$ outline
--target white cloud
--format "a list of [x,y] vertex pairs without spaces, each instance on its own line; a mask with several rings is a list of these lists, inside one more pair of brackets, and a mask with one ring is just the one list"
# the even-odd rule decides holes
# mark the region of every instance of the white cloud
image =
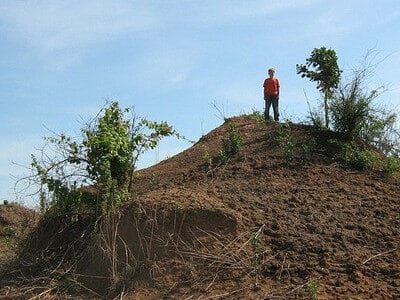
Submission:
[[108,42],[123,35],[147,29],[153,26],[157,19],[151,9],[145,8],[137,2],[117,1],[103,1],[89,0],[83,1],[72,0],[68,1],[3,1],[0,5],[0,29],[12,38],[27,44],[39,56],[45,58],[50,55],[53,62],[63,62],[53,67],[61,68],[77,61],[88,46],[97,43]]
[[285,9],[293,9],[300,6],[308,5],[314,1],[271,1],[267,2],[263,1],[244,2],[240,1],[201,1],[197,2],[179,1],[175,2],[165,1],[161,2],[141,1],[110,1],[88,0],[84,1],[74,0],[65,1],[56,0],[52,1],[3,1],[0,5],[0,21],[3,25],[3,30],[28,42],[34,47],[43,53],[55,52],[65,49],[79,48],[94,42],[111,40],[119,35],[154,28],[161,28],[169,24],[176,24],[177,20],[206,24],[207,23],[213,24],[243,18],[249,18],[267,14]]

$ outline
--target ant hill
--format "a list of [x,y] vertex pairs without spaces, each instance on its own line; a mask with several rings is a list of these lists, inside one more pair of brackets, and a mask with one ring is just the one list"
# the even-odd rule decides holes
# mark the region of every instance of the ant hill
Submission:
[[[310,126],[287,123],[264,122],[254,117],[233,117],[203,137],[190,148],[149,168],[136,171],[132,188],[132,201],[97,222],[94,229],[83,216],[66,226],[64,220],[54,219],[41,220],[19,257],[32,262],[29,267],[7,265],[0,281],[0,294],[32,297],[39,294],[48,298],[62,296],[81,298],[168,299],[396,299],[400,296],[400,189],[398,177],[378,168],[366,170],[349,165],[339,156],[341,137],[331,131],[316,131]],[[16,280],[15,270],[19,268],[18,278],[25,277],[25,282]],[[43,268],[37,268],[40,256]]]

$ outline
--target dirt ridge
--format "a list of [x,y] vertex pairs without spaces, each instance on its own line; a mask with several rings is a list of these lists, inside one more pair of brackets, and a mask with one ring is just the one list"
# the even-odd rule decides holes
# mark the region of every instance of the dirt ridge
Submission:
[[[400,299],[400,179],[373,172],[353,169],[334,159],[335,149],[326,146],[329,139],[341,137],[331,132],[317,132],[310,126],[289,123],[293,151],[289,161],[283,145],[276,141],[283,124],[263,121],[253,117],[234,117],[204,136],[190,148],[175,156],[134,174],[133,200],[99,226],[103,234],[90,241],[91,252],[87,251],[79,263],[83,274],[80,282],[92,283],[90,288],[109,298],[122,294],[125,299],[254,299],[311,299],[313,291],[319,299]],[[230,123],[234,123],[243,140],[239,153],[230,158],[225,166],[219,159],[223,143],[229,136]],[[111,270],[113,274],[106,281],[94,280]],[[117,236],[116,247],[104,247]],[[311,144],[314,151],[306,151]],[[89,259],[96,254],[99,259]],[[101,263],[103,268],[94,268]]]

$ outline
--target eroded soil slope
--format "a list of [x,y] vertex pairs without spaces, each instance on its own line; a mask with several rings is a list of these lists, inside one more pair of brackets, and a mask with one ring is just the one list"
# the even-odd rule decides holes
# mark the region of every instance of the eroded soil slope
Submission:
[[[84,253],[84,257],[72,265],[78,267],[73,281],[85,287],[74,294],[66,293],[70,285],[42,287],[35,283],[34,290],[28,286],[15,285],[7,278],[2,279],[10,288],[0,290],[11,295],[30,297],[43,294],[48,298],[65,298],[88,299],[92,298],[157,299],[400,299],[400,182],[398,178],[379,172],[362,171],[343,165],[335,156],[335,144],[328,141],[334,138],[341,138],[330,132],[315,132],[311,127],[294,124],[265,123],[253,117],[237,117],[229,120],[202,138],[189,149],[154,166],[134,173],[133,198],[120,212],[98,223],[99,232],[92,241],[85,236],[84,221],[77,230],[60,230],[53,224],[47,224],[41,236],[43,241],[55,239],[44,233],[55,232],[58,241],[69,241],[73,232],[78,232],[78,239],[85,239],[92,252],[80,249],[70,253]],[[223,142],[229,138],[230,123],[234,123],[243,141],[240,151],[223,164],[220,158]],[[55,282],[51,278],[66,259],[61,255],[63,260],[51,266],[47,283]],[[61,283],[65,276],[57,276]]]
[[[207,262],[211,265],[226,253],[233,256],[239,251],[246,262],[254,268],[251,272],[222,266],[202,284],[197,284],[199,277],[185,282],[175,276],[164,285],[170,289],[156,292],[156,296],[199,297],[218,295],[229,298],[251,298],[255,299],[309,297],[314,285],[321,299],[367,299],[396,299],[400,297],[400,189],[398,180],[380,173],[355,170],[335,161],[329,149],[317,146],[310,155],[306,146],[324,143],[330,136],[317,136],[309,127],[291,124],[291,136],[294,147],[292,160],[288,160],[288,154],[276,140],[280,129],[277,123],[263,123],[251,118],[235,118],[229,121],[234,122],[243,139],[243,144],[238,155],[230,160],[226,166],[218,166],[218,158],[223,142],[229,135],[229,122],[211,132],[188,150],[137,174],[135,190],[138,200],[158,207],[167,206],[201,208],[221,211],[233,217],[237,222],[236,235],[229,238],[235,243],[236,250],[225,239],[217,248],[218,241],[204,247],[200,252],[204,255],[213,253],[216,257]],[[186,267],[191,266],[190,276],[196,277],[196,263],[189,263],[197,256],[194,252],[192,258],[186,254]]]

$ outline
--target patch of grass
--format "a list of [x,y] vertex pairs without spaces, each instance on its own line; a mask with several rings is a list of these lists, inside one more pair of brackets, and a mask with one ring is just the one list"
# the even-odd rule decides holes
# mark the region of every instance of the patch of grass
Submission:
[[343,151],[343,157],[346,163],[355,168],[363,170],[370,169],[375,169],[381,162],[380,158],[377,154],[370,150],[362,149],[356,146],[352,146],[351,144],[345,143]]
[[376,152],[371,150],[361,148],[361,147],[349,142],[343,143],[337,141],[335,142],[339,147],[339,151],[335,157],[343,161],[348,165],[361,170],[377,170],[382,171],[388,174],[392,175],[400,172],[400,158],[393,156],[386,156],[380,155]]
[[352,299],[350,294],[348,293],[346,293],[345,296],[345,300],[351,300]]
[[240,148],[243,142],[242,138],[240,134],[236,129],[236,125],[232,122],[230,122],[229,125],[229,138],[223,140],[223,147],[220,151],[220,160],[223,165],[226,165],[231,157],[240,152]]
[[17,247],[17,245],[14,239],[10,236],[4,236],[2,239],[2,244],[6,246],[7,248],[11,250],[15,250]]
[[150,182],[151,188],[154,189],[159,185],[160,181],[160,174],[157,172],[153,172],[151,175]]
[[318,281],[312,281],[307,284],[307,289],[311,300],[318,300],[318,291],[319,285]]
[[311,160],[318,147],[318,143],[317,142],[313,137],[302,144],[302,148],[304,155],[304,156],[307,160]]
[[259,249],[260,239],[260,232],[255,232],[257,233],[253,233],[251,237],[251,241],[253,253],[252,262],[252,267],[255,271],[258,267],[259,265],[259,257],[260,253]]
[[4,227],[4,235],[8,236],[10,237],[15,236],[16,232],[15,228],[11,225],[8,225]]
[[293,140],[291,128],[289,122],[284,122],[286,123],[278,123],[278,136],[277,134],[276,140],[283,153],[284,161],[287,165],[288,164],[293,160],[294,156],[294,152],[295,144]]
[[205,145],[201,145],[202,154],[202,158],[205,163],[206,171],[207,172],[211,171],[212,173],[213,165],[213,160],[206,146]]
[[253,108],[251,113],[245,114],[240,115],[240,116],[245,117],[250,117],[256,119],[258,121],[264,121],[264,116],[263,112],[260,111]]
[[392,174],[399,173],[400,171],[400,158],[393,156],[389,156],[388,158],[387,156],[383,162],[383,165],[384,169],[387,173]]

